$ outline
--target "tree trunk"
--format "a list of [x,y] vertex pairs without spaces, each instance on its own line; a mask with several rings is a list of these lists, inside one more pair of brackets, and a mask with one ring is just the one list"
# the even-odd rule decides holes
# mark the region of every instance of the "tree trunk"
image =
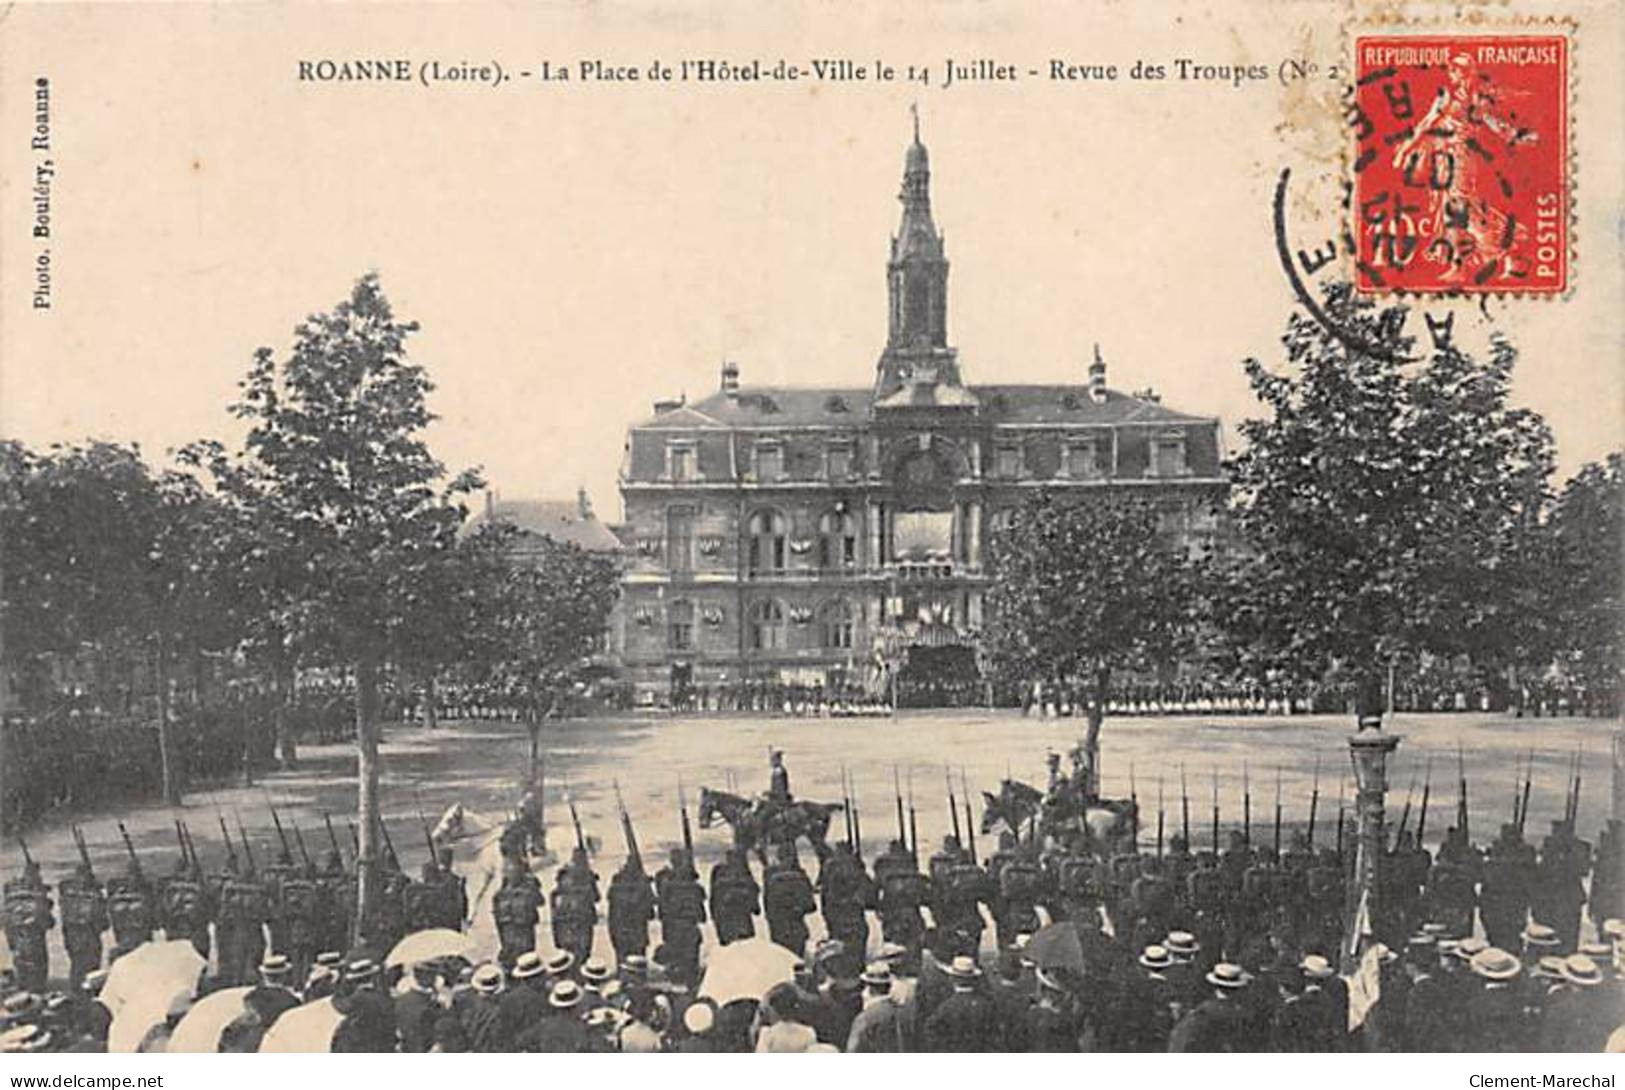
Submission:
[[157,643],[158,733],[161,773],[162,797],[168,806],[178,806],[180,801],[179,789],[175,774],[170,733],[170,712],[171,708],[169,647],[166,633],[160,630],[157,636]]
[[432,667],[426,671],[423,690],[425,703],[424,721],[428,730],[432,731],[438,728],[436,672]]
[[272,730],[279,768],[286,769],[294,767],[297,761],[296,742],[291,727],[289,712],[295,686],[295,673],[291,657],[282,651],[273,658],[272,669]]
[[378,843],[380,839],[380,779],[378,709],[377,702],[378,666],[376,656],[366,651],[356,663],[356,715],[358,762],[358,816],[359,840],[357,912],[356,916],[357,940],[361,937],[364,922],[371,919],[378,894]]
[[1084,747],[1087,764],[1087,794],[1091,797],[1099,798],[1101,784],[1099,739],[1104,717],[1110,672],[1108,668],[1102,667],[1094,671],[1093,688],[1087,710],[1087,724]]

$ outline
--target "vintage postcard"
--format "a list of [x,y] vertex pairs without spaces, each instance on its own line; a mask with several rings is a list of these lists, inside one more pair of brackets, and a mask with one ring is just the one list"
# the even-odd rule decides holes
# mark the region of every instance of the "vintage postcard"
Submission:
[[0,7],[0,1050],[20,1073],[58,1053],[796,1052],[1543,1053],[1520,1068],[1475,1065],[1472,1086],[1613,1086],[1569,1054],[1625,1050],[1625,745],[1622,728],[1624,15],[1607,0],[813,3],[133,3]]

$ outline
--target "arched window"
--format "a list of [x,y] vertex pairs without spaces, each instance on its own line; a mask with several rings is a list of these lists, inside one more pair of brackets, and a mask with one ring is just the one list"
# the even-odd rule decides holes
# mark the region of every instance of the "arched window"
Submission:
[[749,631],[750,645],[753,650],[776,650],[785,646],[785,614],[782,606],[775,600],[767,599],[754,603],[749,612]]
[[821,517],[819,529],[819,567],[826,569],[852,568],[857,565],[858,524],[855,515],[843,510],[831,510]]
[[748,554],[749,569],[751,573],[766,571],[781,571],[785,568],[787,524],[785,517],[775,510],[758,510],[750,516],[747,529],[749,539]]
[[853,647],[855,626],[854,621],[854,612],[849,602],[844,599],[836,599],[823,606],[821,621],[822,646],[827,649],[849,649]]
[[686,651],[693,649],[694,615],[694,605],[687,601],[678,601],[671,604],[668,610],[668,644],[671,650]]

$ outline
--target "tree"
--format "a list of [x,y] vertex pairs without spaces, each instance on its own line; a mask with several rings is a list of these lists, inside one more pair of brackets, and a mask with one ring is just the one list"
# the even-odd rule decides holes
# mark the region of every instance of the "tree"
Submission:
[[396,319],[374,273],[358,280],[348,298],[328,313],[313,315],[296,328],[294,348],[280,364],[267,349],[257,352],[234,412],[250,423],[245,452],[298,536],[293,552],[305,558],[299,592],[309,638],[319,639],[353,668],[355,682],[360,824],[360,918],[370,915],[376,896],[379,831],[378,686],[405,598],[451,550],[466,512],[458,498],[481,486],[477,474],[468,470],[448,480],[443,466],[431,454],[421,434],[433,418],[425,402],[432,387],[423,368],[407,359],[404,344],[417,325]]
[[1516,350],[1502,338],[1493,339],[1487,359],[1476,360],[1442,337],[1421,360],[1406,362],[1415,345],[1404,333],[1405,306],[1379,310],[1343,285],[1327,304],[1335,320],[1377,351],[1355,350],[1307,315],[1293,315],[1283,338],[1287,367],[1278,373],[1253,358],[1244,363],[1254,394],[1270,414],[1240,424],[1245,449],[1231,464],[1235,520],[1244,544],[1245,567],[1230,586],[1236,597],[1226,614],[1232,636],[1251,645],[1259,659],[1317,678],[1336,665],[1355,677],[1356,713],[1362,720],[1381,716],[1383,680],[1388,664],[1403,651],[1515,660],[1537,641],[1522,609],[1541,564],[1529,544],[1540,523],[1552,461],[1550,432],[1537,413],[1507,404]]
[[466,653],[477,680],[504,693],[519,710],[530,737],[530,782],[535,783],[540,759],[540,730],[543,720],[558,712],[584,676],[603,634],[618,591],[618,569],[611,558],[539,534],[526,542],[523,559],[517,559],[514,546],[519,533],[512,526],[500,523],[484,526],[467,541],[471,570],[491,573],[491,557],[501,557],[502,568],[498,578],[481,578],[469,584],[481,588],[475,613],[480,619]]
[[1556,577],[1552,595],[1562,621],[1562,635],[1557,642],[1558,658],[1583,682],[1593,709],[1611,715],[1619,708],[1622,654],[1625,645],[1625,570],[1620,557],[1625,544],[1625,457],[1614,451],[1603,463],[1587,463],[1563,488],[1548,525]]
[[1087,731],[1084,741],[1091,792],[1098,792],[1099,736],[1113,672],[1152,669],[1174,659],[1194,638],[1201,604],[1202,568],[1176,539],[1160,529],[1157,509],[1148,501],[1128,497],[1063,499],[1047,492],[1035,496],[991,542],[991,580],[986,599],[989,624],[985,634],[988,660],[994,671],[1015,682],[1083,680],[1087,697]]

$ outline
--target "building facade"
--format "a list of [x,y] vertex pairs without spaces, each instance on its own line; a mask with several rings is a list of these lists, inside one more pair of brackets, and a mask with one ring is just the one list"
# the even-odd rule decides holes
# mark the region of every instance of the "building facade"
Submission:
[[717,391],[698,402],[657,401],[653,415],[629,428],[620,475],[624,520],[617,530],[628,552],[618,622],[622,664],[638,701],[647,704],[750,686],[795,686],[890,693],[895,679],[932,659],[958,673],[975,670],[990,538],[1035,489],[1084,490],[1153,497],[1192,549],[1212,540],[1225,491],[1218,420],[1172,411],[1148,391],[1132,396],[1110,388],[1098,346],[1084,381],[1074,385],[966,385],[947,333],[948,260],[931,212],[929,159],[917,131],[906,153],[900,226],[888,258],[888,334],[870,386],[831,388],[752,387],[741,383],[738,366],[724,363]]

